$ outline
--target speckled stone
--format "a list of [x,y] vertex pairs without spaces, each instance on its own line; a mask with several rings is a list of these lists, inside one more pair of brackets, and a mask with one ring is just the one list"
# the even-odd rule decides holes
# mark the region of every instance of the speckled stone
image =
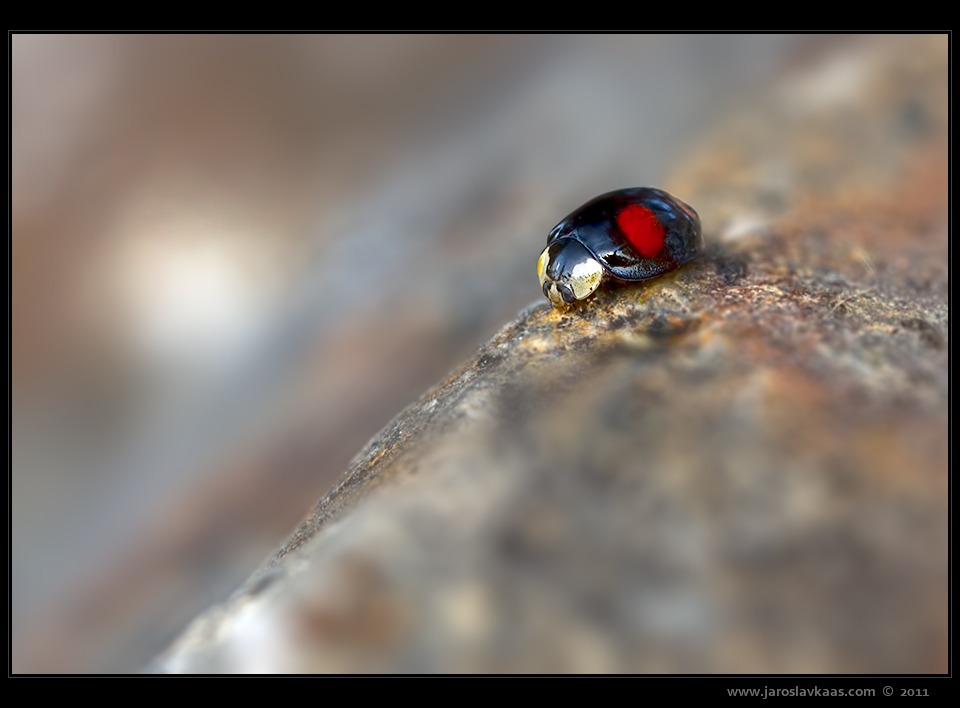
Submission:
[[604,291],[569,313],[538,303],[506,326],[466,364],[396,417],[364,450],[275,557],[226,603],[201,616],[153,667],[156,671],[477,672],[944,672],[947,667],[947,589],[948,307],[946,152],[946,38],[902,37],[902,52],[879,51],[868,41],[821,64],[801,67],[755,110],[731,118],[662,186],[700,211],[708,250],[703,257],[658,280]]

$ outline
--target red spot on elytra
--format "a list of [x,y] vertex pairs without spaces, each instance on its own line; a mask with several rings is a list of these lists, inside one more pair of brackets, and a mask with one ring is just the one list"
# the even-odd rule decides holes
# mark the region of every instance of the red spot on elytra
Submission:
[[653,258],[660,254],[664,246],[665,227],[661,224],[652,211],[645,207],[635,204],[630,204],[620,211],[616,217],[617,224],[628,240],[644,258]]

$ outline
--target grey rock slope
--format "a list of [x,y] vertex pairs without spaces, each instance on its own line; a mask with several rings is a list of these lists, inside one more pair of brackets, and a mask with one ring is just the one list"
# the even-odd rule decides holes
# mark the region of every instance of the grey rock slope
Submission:
[[707,255],[667,276],[636,287],[608,290],[580,309],[562,313],[544,303],[522,312],[464,366],[405,410],[367,446],[276,556],[226,603],[203,614],[151,668],[167,672],[942,672],[947,659],[947,409],[948,363],[945,37],[900,38],[900,51],[880,51],[869,41],[821,65],[802,67],[756,110],[719,127],[664,187],[700,210]]

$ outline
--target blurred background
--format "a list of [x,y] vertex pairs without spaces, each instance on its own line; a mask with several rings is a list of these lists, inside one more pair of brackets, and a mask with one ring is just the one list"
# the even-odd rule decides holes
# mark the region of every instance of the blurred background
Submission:
[[862,39],[833,36],[110,36],[12,35],[12,551],[13,667],[16,672],[136,671],[168,644],[197,612],[229,595],[286,537],[372,435],[527,305],[541,299],[534,267],[548,231],[565,214],[599,193],[623,187],[661,184],[673,165],[696,152],[697,137],[730,108],[742,108],[792,65]]

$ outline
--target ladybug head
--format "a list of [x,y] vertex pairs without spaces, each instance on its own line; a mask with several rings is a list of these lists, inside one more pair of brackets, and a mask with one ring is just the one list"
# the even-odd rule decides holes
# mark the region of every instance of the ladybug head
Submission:
[[550,243],[540,256],[538,263],[538,273],[544,295],[557,307],[566,307],[591,295],[601,283],[604,271],[599,261],[578,241],[572,238],[559,238]]

